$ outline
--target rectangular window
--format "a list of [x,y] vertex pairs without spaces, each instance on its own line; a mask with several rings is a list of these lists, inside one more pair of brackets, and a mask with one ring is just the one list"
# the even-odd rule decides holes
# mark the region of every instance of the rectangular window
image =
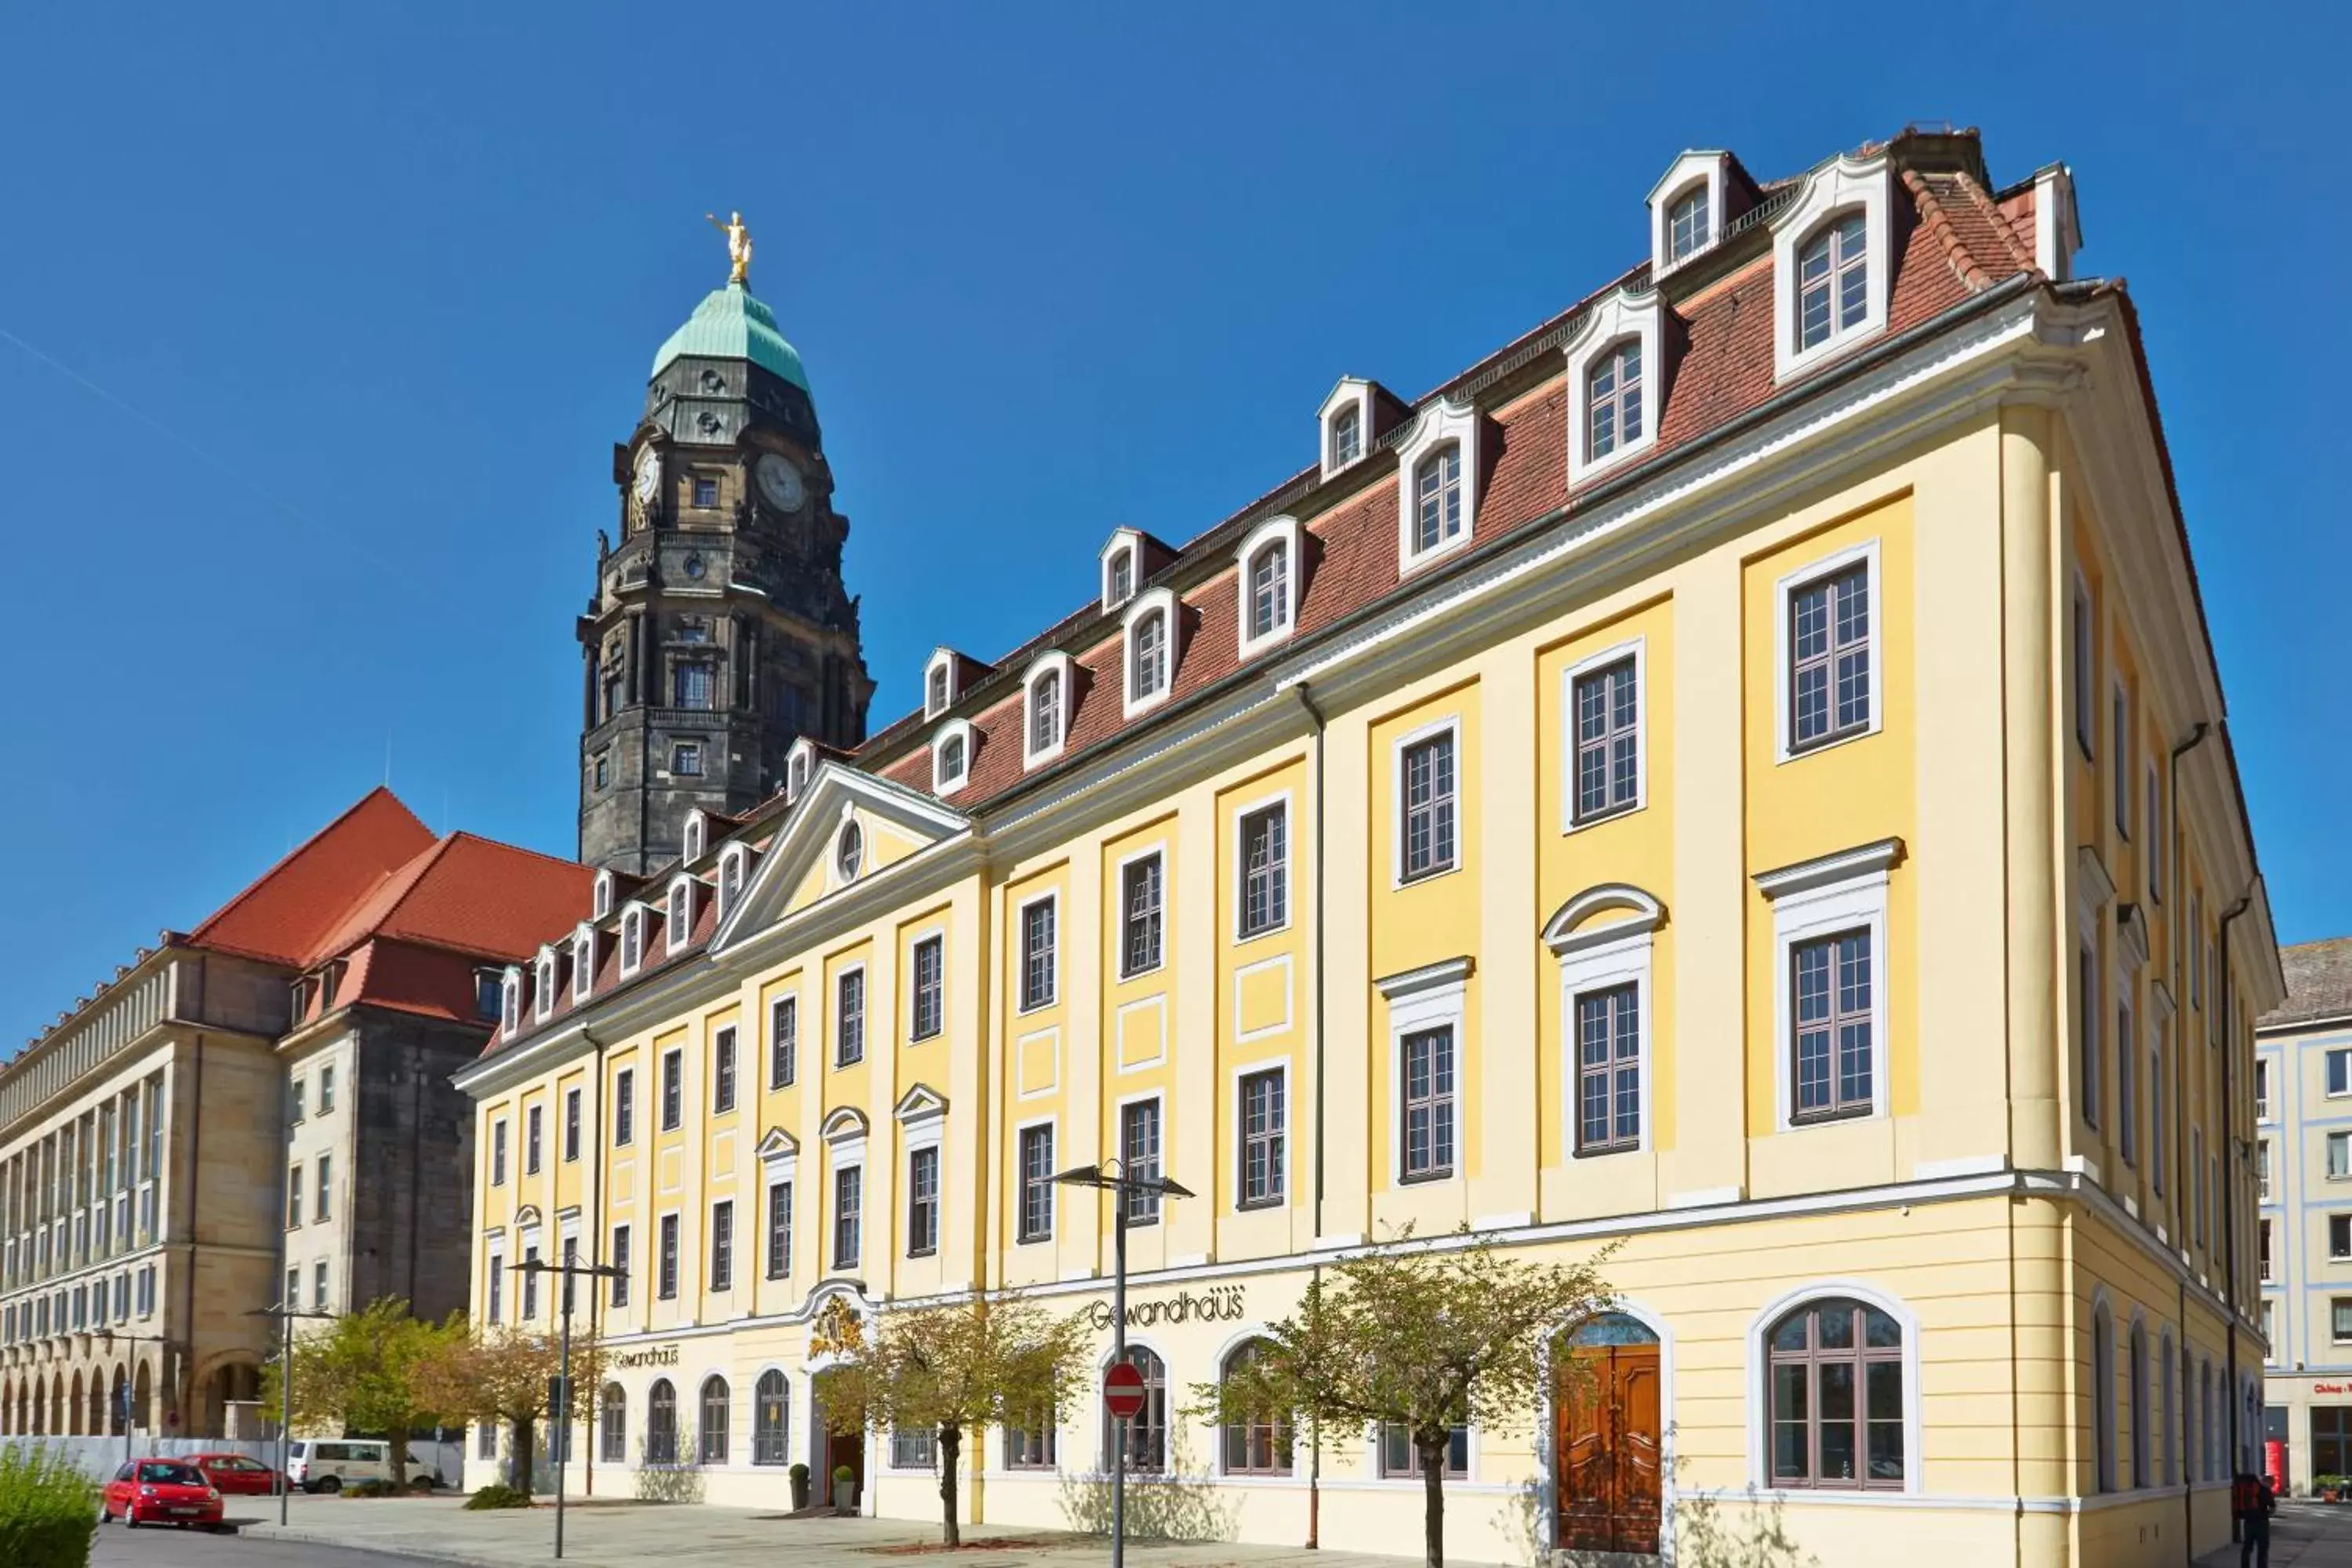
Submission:
[[730,1026],[716,1030],[714,1037],[713,1082],[713,1113],[719,1114],[730,1113],[736,1109],[735,1029]]
[[2313,1475],[2340,1475],[2352,1470],[2352,1406],[2338,1405],[2313,1405],[2309,1411]]
[[566,1163],[575,1163],[580,1159],[583,1117],[582,1091],[575,1087],[565,1092],[565,1122],[563,1137],[563,1158]]
[[1162,961],[1163,875],[1161,856],[1156,852],[1129,862],[1122,868],[1120,900],[1120,971],[1122,977],[1130,977],[1158,968]]
[[862,968],[845,971],[837,977],[836,1042],[836,1067],[846,1067],[862,1061],[865,1054],[865,973]]
[[2149,1053],[2149,1089],[2151,1147],[2150,1164],[2153,1192],[2160,1198],[2166,1191],[2168,1141],[2166,1058],[2167,1027],[2159,1023],[2152,1031]]
[[2136,1060],[2137,1047],[2133,1012],[2128,998],[2119,999],[2117,1012],[2118,1110],[2120,1153],[2126,1163],[2137,1163],[2138,1127]]
[[[2352,1049],[2338,1048],[2325,1053],[2326,1092],[2330,1098],[2352,1093]],[[2257,1079],[2258,1115],[2266,1121],[2269,1117],[2268,1059],[2257,1058]]]
[[319,1112],[322,1115],[331,1113],[335,1108],[336,1072],[332,1065],[321,1066],[320,1075]]
[[331,1190],[332,1155],[321,1154],[317,1161],[314,1219],[322,1222],[330,1220],[331,1213]]
[[616,1309],[627,1306],[630,1299],[631,1227],[625,1224],[614,1226],[609,1261],[615,1271],[610,1281],[610,1305]]
[[2115,687],[2112,701],[2113,748],[2110,769],[2113,784],[2115,826],[2119,835],[2127,840],[2132,834],[2131,789],[2128,763],[2131,742],[2130,730],[2131,720],[2128,698],[2125,688],[2120,681]]
[[1026,1011],[1052,1005],[1056,994],[1056,900],[1049,897],[1032,902],[1023,909],[1021,1010]]
[[682,1125],[682,1049],[673,1049],[664,1054],[661,1066],[662,1079],[661,1127],[663,1131],[675,1131]]
[[893,1427],[890,1461],[892,1468],[927,1470],[933,1468],[936,1461],[936,1433],[929,1427]]
[[[506,1268],[503,1255],[494,1252],[489,1255],[485,1282],[485,1318],[488,1322],[497,1324],[503,1321],[504,1281]],[[288,1269],[287,1300],[290,1305],[299,1303],[299,1270]]]
[[862,1167],[854,1165],[841,1168],[835,1173],[834,1255],[832,1267],[836,1270],[855,1269],[859,1264],[861,1240],[862,1194]]
[[935,1146],[913,1150],[908,1157],[908,1254],[910,1258],[934,1254],[938,1245],[940,1202],[939,1194],[939,1149]]
[[2191,1220],[2194,1242],[2200,1247],[2207,1244],[2205,1171],[2201,1128],[2191,1127],[2190,1133],[2189,1176],[2191,1183]]
[[1574,821],[1580,824],[1610,816],[1638,805],[1640,778],[1639,695],[1635,660],[1630,656],[1602,668],[1577,677],[1572,687],[1576,731],[1574,763],[1575,794]]
[[1018,1139],[1022,1187],[1018,1241],[1025,1243],[1050,1238],[1053,1222],[1054,1129],[1048,1124],[1022,1129]]
[[1244,939],[1280,928],[1287,923],[1286,805],[1277,804],[1244,815],[1240,821],[1241,889],[1237,936]]
[[673,745],[671,752],[671,772],[677,776],[699,777],[704,772],[703,749],[699,742],[679,742]]
[[2100,1021],[2103,1012],[2099,993],[2095,948],[2086,943],[2078,952],[2078,987],[2080,998],[2079,1036],[2082,1082],[2081,1098],[2083,1120],[2093,1128],[2099,1127],[2102,1111],[2101,1101],[2104,1079],[2104,1057],[2100,1043]]
[[1453,868],[1455,863],[1457,811],[1454,737],[1450,730],[1403,748],[1402,758],[1402,879],[1409,880]]
[[2146,770],[2147,853],[2148,894],[2152,903],[2163,902],[2164,851],[2167,836],[2160,806],[2159,785],[2155,764],[2151,761]]
[[2272,1220],[2263,1217],[2258,1224],[2258,1250],[2259,1279],[2265,1284],[2273,1279]]
[[[1132,1178],[1157,1183],[1161,1173],[1161,1102],[1157,1099],[1130,1102],[1120,1108],[1120,1152],[1123,1174]],[[1121,1195],[1129,1225],[1155,1225],[1160,1216],[1161,1194],[1155,1188],[1128,1190]]]
[[711,706],[712,680],[712,666],[699,660],[677,664],[674,670],[674,706],[680,709],[707,710]]
[[304,1172],[299,1164],[289,1168],[286,1222],[287,1228],[298,1228],[302,1223],[302,1193]]
[[2352,1343],[2352,1298],[2332,1298],[2330,1302],[2332,1342],[2337,1344]]
[[[1386,1478],[1420,1479],[1422,1476],[1419,1456],[1413,1447],[1411,1429],[1402,1424],[1385,1423],[1381,1425],[1381,1473]],[[1450,1479],[1465,1479],[1468,1473],[1468,1426],[1456,1425],[1451,1428],[1444,1474]]]
[[698,476],[692,479],[693,505],[699,509],[715,508],[718,504],[718,483],[716,479]]
[[910,1011],[910,1037],[916,1040],[932,1038],[942,1032],[944,992],[943,938],[933,935],[918,942],[913,949],[913,978]]
[[1579,1073],[1578,1153],[1590,1154],[1637,1148],[1641,1140],[1642,1105],[1639,990],[1635,983],[1577,995],[1574,1011]]
[[2074,726],[2079,748],[2086,760],[2095,756],[2095,631],[2092,605],[2085,584],[2077,577],[2074,588],[2072,608]]
[[313,1310],[323,1311],[328,1310],[330,1289],[330,1263],[321,1259],[314,1265],[313,1291]]
[[679,1215],[672,1214],[661,1216],[659,1224],[659,1252],[657,1270],[657,1299],[675,1300],[677,1294],[679,1262]]
[[1868,1114],[1874,1106],[1871,932],[1864,929],[1797,943],[1791,946],[1794,1072],[1793,1120],[1802,1121]]
[[2329,1256],[2335,1259],[2352,1259],[2352,1214],[2336,1214],[2328,1216]]
[[508,1125],[503,1119],[492,1123],[491,1134],[490,1182],[492,1185],[503,1185],[507,1180]]
[[771,1088],[783,1088],[793,1084],[796,1078],[797,1039],[797,996],[782,996],[772,999],[770,1008]]
[[710,1289],[715,1292],[729,1291],[732,1287],[733,1205],[731,1201],[721,1201],[713,1205],[711,1213],[710,1247]]
[[1037,1416],[1029,1426],[1007,1426],[1004,1436],[1004,1464],[1010,1469],[1053,1469],[1056,1464],[1056,1421],[1051,1414]]
[[616,1146],[627,1146],[634,1141],[634,1069],[623,1069],[616,1075],[614,1082],[614,1142]]
[[538,1313],[539,1273],[527,1266],[539,1262],[539,1249],[535,1247],[527,1247],[524,1250],[523,1263],[526,1267],[520,1273],[522,1295],[520,1308],[520,1316],[523,1321],[536,1320]]
[[768,1247],[766,1263],[767,1277],[772,1279],[782,1279],[790,1277],[793,1245],[793,1183],[781,1181],[768,1187]]
[[299,1076],[291,1079],[291,1104],[289,1121],[299,1125],[307,1119],[307,1081]]
[[1241,1140],[1240,1203],[1244,1207],[1276,1205],[1284,1200],[1286,1172],[1286,1101],[1285,1074],[1279,1069],[1267,1069],[1244,1075],[1239,1081]]
[[527,1174],[538,1173],[541,1167],[542,1135],[542,1108],[533,1105],[526,1109],[525,1161],[525,1171]]
[[1454,1037],[1451,1024],[1405,1034],[1402,1040],[1402,1178],[1408,1181],[1443,1178],[1453,1174],[1454,1155]]
[[1869,728],[1872,716],[1872,662],[1868,567],[1859,563],[1791,588],[1789,598],[1791,731],[1789,750],[1793,753]]

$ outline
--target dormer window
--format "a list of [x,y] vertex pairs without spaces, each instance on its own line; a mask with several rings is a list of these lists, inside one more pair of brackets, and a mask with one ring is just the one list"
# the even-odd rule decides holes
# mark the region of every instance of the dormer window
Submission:
[[861,824],[853,817],[844,822],[837,835],[835,858],[835,869],[840,881],[845,884],[855,880],[863,866],[864,837]]
[[642,965],[645,944],[645,906],[633,902],[624,910],[621,926],[620,973],[625,977],[634,974]]
[[1360,408],[1352,405],[1340,411],[1332,421],[1328,461],[1334,469],[1342,468],[1352,463],[1361,455],[1362,438],[1362,419]]
[[1057,651],[1040,656],[1025,680],[1024,728],[1024,765],[1033,766],[1060,755],[1065,746],[1070,709],[1070,671],[1068,657]]
[[1371,384],[1359,377],[1343,377],[1318,412],[1321,437],[1321,478],[1328,479],[1360,458],[1367,449],[1371,434]]
[[1134,568],[1132,549],[1121,551],[1115,554],[1110,564],[1108,596],[1112,605],[1121,604],[1132,595],[1134,587]]
[[951,650],[943,647],[935,649],[926,665],[924,678],[924,714],[927,719],[935,718],[948,710],[960,697],[958,656]]
[[1678,198],[1668,208],[1668,247],[1671,260],[1679,262],[1706,246],[1712,238],[1710,199],[1707,186],[1700,184]]
[[1463,532],[1460,451],[1458,445],[1449,445],[1424,458],[1416,468],[1413,492],[1415,517],[1414,554],[1426,554],[1437,552],[1457,540]]
[[703,814],[698,810],[688,814],[684,826],[682,859],[688,863],[700,858],[704,851],[707,828]]
[[1686,151],[1677,157],[1649,195],[1653,279],[1663,277],[1683,263],[1706,251],[1720,238],[1725,223],[1745,210],[1754,193],[1743,174],[1735,177],[1733,159],[1722,151]]
[[1648,449],[1654,445],[1664,395],[1664,307],[1657,293],[1620,289],[1596,303],[1567,345],[1570,483],[1580,482],[1594,471]]
[[1132,527],[1117,528],[1099,553],[1101,578],[1101,609],[1106,613],[1117,610],[1133,597],[1143,575],[1141,552],[1143,536]]
[[601,870],[594,880],[593,895],[593,918],[600,921],[609,916],[612,909],[614,889],[613,875],[610,870]]
[[552,952],[542,949],[536,962],[534,969],[534,1012],[536,1019],[543,1021],[551,1016],[556,994],[556,963]]
[[719,912],[721,919],[730,914],[742,892],[746,874],[748,852],[740,844],[729,846],[721,854],[719,877]]
[[1776,377],[1784,379],[1885,328],[1890,283],[1891,177],[1885,154],[1863,161],[1839,158],[1808,174],[1799,198],[1774,221]]
[[1465,545],[1475,537],[1478,415],[1474,405],[1448,401],[1425,407],[1399,453],[1404,492],[1400,509],[1400,562],[1404,570]]
[[681,876],[673,881],[668,890],[666,910],[666,949],[672,957],[682,952],[690,939],[692,923],[692,893],[694,883],[692,877]]
[[813,763],[813,750],[807,741],[796,741],[790,752],[787,765],[788,798],[796,799],[803,793],[811,778]]
[[1176,609],[1173,593],[1162,587],[1141,597],[1129,612],[1125,626],[1123,713],[1128,716],[1156,705],[1167,697],[1171,687],[1173,635]]
[[572,994],[575,1003],[584,1002],[589,998],[593,985],[595,960],[595,933],[593,927],[584,926],[576,931],[572,946]]
[[1262,523],[1246,537],[1238,558],[1242,656],[1246,657],[1272,643],[1288,637],[1296,624],[1299,528],[1295,519],[1284,515]]
[[520,970],[510,966],[504,973],[501,982],[500,1017],[503,1033],[510,1037],[519,1032],[520,1018],[522,979]]
[[932,744],[933,775],[933,793],[943,796],[961,788],[968,782],[971,742],[969,725],[962,721],[953,721],[942,727]]
[[1643,392],[1641,345],[1637,338],[1618,342],[1587,373],[1589,449],[1597,459],[1616,452],[1622,440],[1639,440],[1643,433]]

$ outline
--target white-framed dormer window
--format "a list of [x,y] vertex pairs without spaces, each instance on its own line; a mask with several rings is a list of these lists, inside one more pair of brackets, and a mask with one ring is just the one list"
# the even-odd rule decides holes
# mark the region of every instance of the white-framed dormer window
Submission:
[[707,837],[707,820],[703,812],[698,808],[689,812],[684,823],[681,858],[684,862],[690,863],[700,858],[704,852]]
[[942,796],[954,793],[968,782],[971,760],[972,732],[969,723],[961,720],[950,720],[940,727],[932,741],[933,793]]
[[1289,637],[1295,627],[1300,579],[1299,565],[1300,530],[1297,519],[1284,514],[1259,523],[1245,538],[1237,555],[1237,584],[1241,657],[1245,658]]
[[1400,465],[1399,547],[1401,568],[1407,570],[1469,544],[1475,536],[1477,500],[1479,415],[1474,405],[1444,400],[1423,409],[1398,451]]
[[1178,607],[1172,590],[1160,586],[1134,598],[1123,620],[1123,715],[1131,716],[1166,700],[1171,688]]
[[805,790],[814,773],[814,747],[804,737],[795,742],[788,753],[787,769],[788,799],[797,799]]
[[665,908],[666,948],[668,954],[674,956],[682,952],[690,939],[692,927],[694,878],[682,874],[673,880],[667,891]]
[[1887,1115],[1888,1017],[1887,916],[1890,869],[1903,855],[1902,840],[1888,838],[1756,875],[1754,881],[1773,909],[1778,1128],[1784,1131],[1822,1121]]
[[595,960],[595,931],[593,925],[583,923],[575,931],[572,945],[572,994],[575,1003],[585,1002],[589,997],[593,985]]
[[1654,447],[1664,388],[1663,303],[1655,290],[1640,293],[1620,289],[1595,305],[1566,348],[1570,479],[1572,485],[1608,467]]
[[1648,199],[1652,234],[1653,277],[1663,277],[1674,268],[1711,247],[1720,236],[1727,207],[1727,172],[1729,155],[1722,151],[1689,150],[1678,156],[1652,191]]
[[599,871],[593,883],[592,918],[600,921],[611,914],[614,892],[614,875],[609,869]]
[[742,844],[729,845],[722,850],[719,864],[718,886],[719,914],[721,920],[731,914],[746,883],[748,866],[748,850]]
[[1024,766],[1033,767],[1058,757],[1065,748],[1071,707],[1071,660],[1059,650],[1039,654],[1024,678],[1023,726]]
[[1839,158],[1809,174],[1798,200],[1774,220],[1776,379],[1786,379],[1885,329],[1891,273],[1892,204],[1890,167],[1884,153],[1867,159]]
[[1371,384],[1357,377],[1342,377],[1318,411],[1321,455],[1321,478],[1328,479],[1359,460],[1367,451],[1371,433]]
[[501,978],[501,1024],[503,1032],[510,1037],[519,1031],[520,1022],[522,977],[520,968],[510,965],[505,970]]
[[645,924],[648,911],[645,904],[633,900],[625,907],[622,914],[619,970],[623,978],[635,974],[642,965],[645,954]]
[[1775,760],[1783,763],[1825,747],[1878,732],[1882,725],[1883,628],[1879,541],[1874,539],[1811,562],[1780,578],[1776,584],[1775,626],[1778,712]]
[[1141,534],[1135,529],[1125,527],[1116,529],[1098,554],[1100,579],[1100,607],[1106,613],[1116,611],[1133,598],[1142,579]]
[[556,959],[551,950],[542,947],[534,963],[534,1016],[542,1021],[551,1016],[556,995]]
[[943,646],[934,650],[926,664],[924,677],[924,712],[926,719],[935,718],[948,710],[958,699],[958,659],[954,652]]

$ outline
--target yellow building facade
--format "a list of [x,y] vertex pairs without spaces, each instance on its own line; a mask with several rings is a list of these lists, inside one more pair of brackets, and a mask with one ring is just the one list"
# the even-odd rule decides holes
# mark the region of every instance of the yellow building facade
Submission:
[[[1762,1508],[1824,1563],[1879,1562],[1931,1534],[1952,1563],[2156,1564],[2227,1539],[2226,1474],[2258,1428],[2250,1027],[2281,986],[2205,630],[2127,298],[2073,274],[2073,191],[2063,166],[1995,188],[1971,136],[1907,135],[1766,187],[1725,153],[1685,153],[1652,195],[1650,261],[1415,404],[1351,378],[1323,406],[1316,466],[1179,550],[1124,529],[1104,548],[1099,602],[993,666],[943,650],[925,670],[925,706],[845,759],[803,748],[786,793],[745,820],[697,822],[683,863],[640,884],[606,876],[576,938],[510,977],[505,1027],[460,1082],[478,1100],[476,1316],[552,1327],[554,1302],[509,1267],[566,1249],[627,1273],[580,1308],[614,1354],[598,1420],[575,1447],[574,1489],[629,1493],[645,1467],[692,1467],[709,1500],[779,1506],[789,1463],[853,1467],[861,1508],[922,1519],[939,1507],[922,1436],[831,1437],[812,1384],[811,1321],[833,1297],[866,1310],[1012,1287],[1093,1318],[1108,1355],[1111,1203],[1039,1178],[1110,1158],[1175,1179],[1197,1194],[1133,1216],[1128,1335],[1154,1393],[1131,1453],[1196,1526],[1252,1542],[1304,1538],[1310,1459],[1232,1440],[1182,1408],[1322,1265],[1394,1234],[1474,1228],[1530,1258],[1580,1259],[1612,1240],[1613,1313],[1562,1329],[1556,1351],[1612,1368],[1622,1412],[1599,1434],[1542,1392],[1524,1429],[1463,1432],[1448,1484],[1448,1551],[1488,1562],[1570,1546],[1671,1558],[1701,1505],[1734,1525]],[[1083,1514],[1109,1456],[1091,1402],[1049,1431],[969,1438],[964,1511],[989,1523],[1055,1528]],[[1376,1552],[1415,1538],[1422,1491],[1378,1432],[1325,1440],[1321,1542]]]

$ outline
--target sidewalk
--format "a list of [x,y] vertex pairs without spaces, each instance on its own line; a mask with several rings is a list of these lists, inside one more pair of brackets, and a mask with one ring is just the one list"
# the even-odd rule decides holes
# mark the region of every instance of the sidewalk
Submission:
[[[2272,1521],[2271,1568],[2352,1568],[2352,1505],[2330,1505],[2294,1500],[2282,1502]],[[2240,1547],[2232,1545],[2198,1559],[2200,1568],[2238,1568]]]

